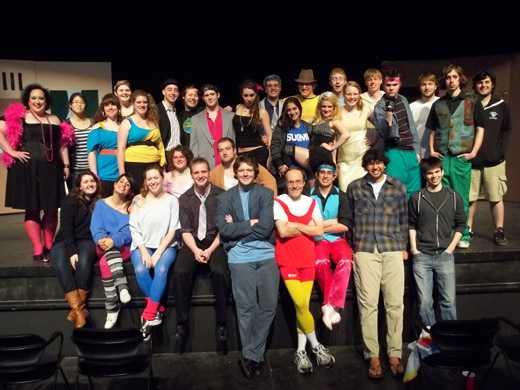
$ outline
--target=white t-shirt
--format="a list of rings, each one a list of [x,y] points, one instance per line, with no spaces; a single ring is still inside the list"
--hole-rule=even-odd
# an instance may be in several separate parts
[[[375,182],[368,181],[369,183],[372,187],[374,195],[376,199],[377,200],[380,193],[382,187],[386,180],[386,174],[385,174],[383,179],[379,182],[373,183]]]
[[[313,198],[303,195],[301,195],[300,199],[296,201],[292,200],[287,194],[283,194],[275,198],[280,200],[287,205],[291,213],[296,216],[301,216],[305,215],[308,211],[311,205]],[[282,207],[278,202],[274,202],[274,220],[288,221],[288,217]],[[317,201],[314,208],[312,212],[312,220],[323,219]]]
[[[423,102],[422,99],[418,99],[410,104],[410,109],[412,113],[415,125],[420,139],[421,155],[422,157],[426,158],[430,156],[429,142],[430,132],[429,130],[426,130],[425,125],[431,109],[432,105],[439,97],[435,96],[435,98],[428,102]]]

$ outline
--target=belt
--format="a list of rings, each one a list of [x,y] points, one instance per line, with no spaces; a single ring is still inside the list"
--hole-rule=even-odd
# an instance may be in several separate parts
[[[99,151],[99,154],[102,155],[117,155],[117,150],[115,150],[103,149]]]

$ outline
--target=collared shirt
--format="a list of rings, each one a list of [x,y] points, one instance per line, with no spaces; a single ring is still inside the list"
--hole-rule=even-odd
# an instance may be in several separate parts
[[[199,211],[201,202],[199,196],[196,192],[194,187],[192,187],[179,197],[179,216],[181,228],[181,233],[192,233],[196,239],[198,230],[199,216]],[[206,235],[205,240],[213,241],[218,233],[216,221],[217,207],[217,196],[224,191],[215,186],[210,185],[209,193],[206,196],[206,202],[205,200],[207,221],[206,226]]]
[[[162,103],[166,111],[170,124],[170,137],[166,146],[165,144],[165,150],[170,151],[176,146],[180,144],[180,127],[178,119],[176,115],[176,108],[170,109],[167,105],[163,99]]]
[[[318,187],[311,189],[311,197],[316,199],[324,220],[325,221],[331,219],[337,219],[337,222],[351,228],[348,224],[350,223],[349,217],[351,214],[349,201],[345,193],[334,186],[332,186],[328,194],[324,198]],[[331,242],[335,241],[339,237],[345,237],[345,232],[339,233],[324,233],[323,237],[314,237],[315,241],[318,241],[324,238]]]
[[[355,251],[373,253],[376,247],[380,253],[407,249],[408,237],[408,217],[406,189],[404,184],[398,179],[386,174],[386,179],[376,200],[372,187],[367,176],[361,178],[354,181],[348,186],[347,193],[351,209],[350,226],[353,226],[354,242]]]
[[[222,108],[219,107],[215,121],[212,120],[210,116],[208,111],[206,109],[206,115],[207,123],[211,136],[213,140],[213,144],[215,159],[215,166],[220,164],[220,158],[218,152],[217,145],[218,141],[223,137],[223,132],[222,111],[221,113]]]

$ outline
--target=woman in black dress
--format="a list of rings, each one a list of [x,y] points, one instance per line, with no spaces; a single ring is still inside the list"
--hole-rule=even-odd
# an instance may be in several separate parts
[[[268,169],[269,149],[272,133],[269,116],[268,112],[259,106],[258,85],[252,80],[247,79],[240,84],[239,89],[239,93],[243,102],[236,107],[236,113],[232,121],[235,134],[238,155],[248,154],[255,158],[258,163]]]
[[[74,143],[74,129],[68,124],[59,122],[57,117],[46,112],[51,105],[50,92],[38,84],[30,84],[22,93],[22,103],[13,103],[6,109],[4,117],[0,119],[0,146],[3,151],[0,159],[8,168],[5,206],[25,210],[25,229],[34,247],[33,260],[48,260],[57,224],[57,210],[65,193],[65,182],[70,172],[68,147]]]

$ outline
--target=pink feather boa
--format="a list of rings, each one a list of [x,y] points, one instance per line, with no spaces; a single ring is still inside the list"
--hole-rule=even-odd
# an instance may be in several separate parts
[[[23,125],[22,118],[25,118],[27,111],[26,107],[20,103],[12,103],[5,111],[5,116],[6,128],[5,135],[9,144],[15,152],[19,149],[23,132]],[[61,134],[61,147],[69,147],[75,144],[75,139],[74,128],[68,123],[64,121],[60,125],[62,129]],[[16,160],[10,155],[4,151],[1,155],[1,161],[8,169]]]

